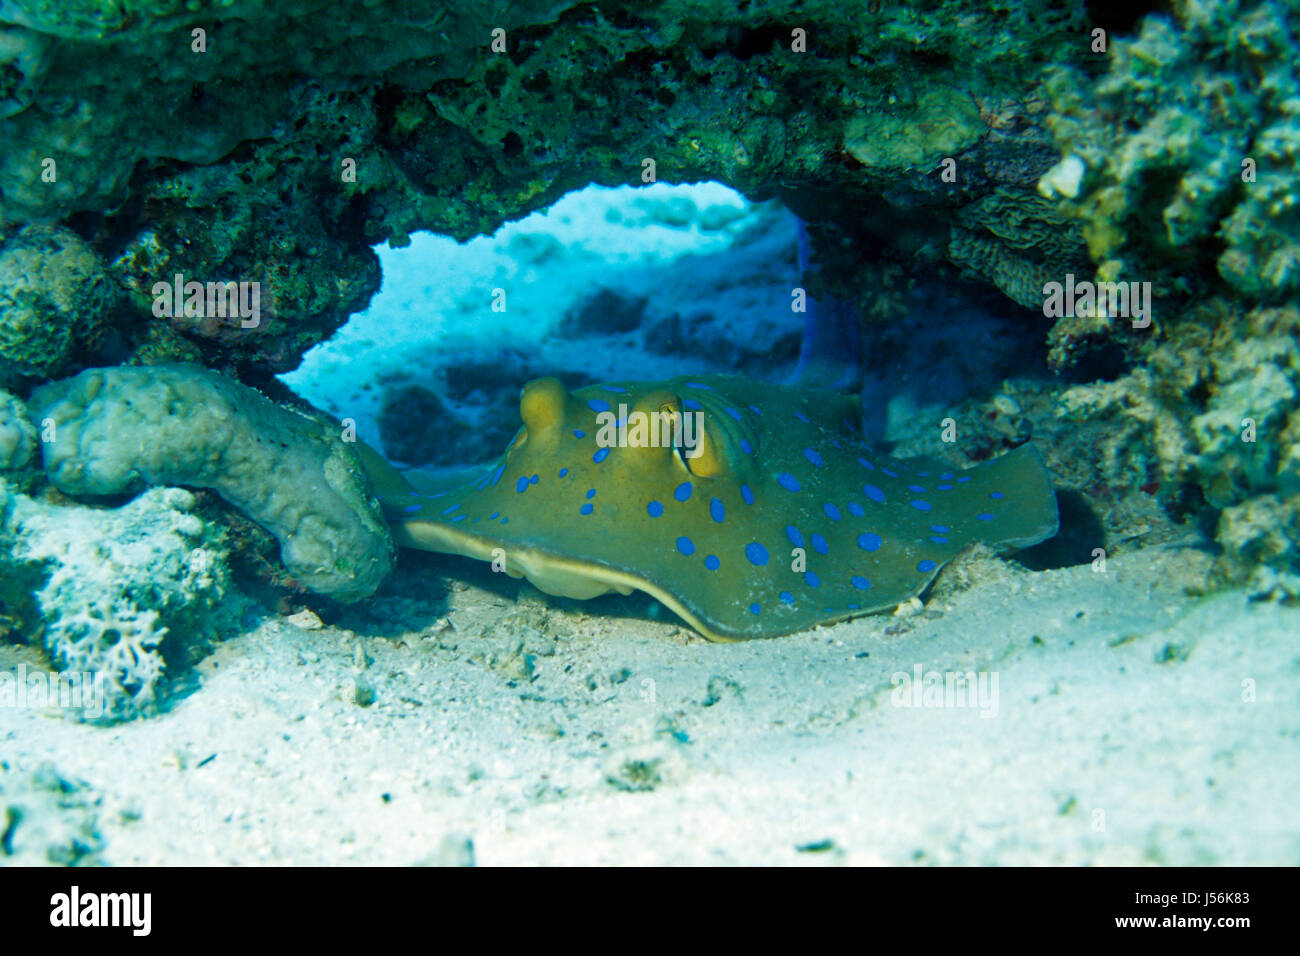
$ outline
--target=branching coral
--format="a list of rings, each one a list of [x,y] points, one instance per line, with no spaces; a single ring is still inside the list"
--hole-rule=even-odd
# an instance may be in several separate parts
[[[37,636],[59,671],[87,675],[103,683],[105,711],[100,716],[112,719],[130,717],[155,707],[169,654],[181,660],[217,632],[217,608],[227,589],[226,550],[220,533],[194,514],[195,496],[181,489],[151,489],[118,510],[52,505],[12,492],[0,482],[0,554],[3,558],[6,588],[0,591],[0,604],[12,605],[11,615],[31,617],[17,622],[31,638]],[[18,581],[30,594],[7,593]]]

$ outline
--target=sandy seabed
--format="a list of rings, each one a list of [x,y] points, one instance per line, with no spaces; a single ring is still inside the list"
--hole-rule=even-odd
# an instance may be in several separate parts
[[[1184,586],[1205,567],[1200,553],[1171,549],[1116,557],[1102,574],[1085,567],[1030,573],[1012,567],[907,616],[877,615],[801,635],[743,644],[708,644],[638,598],[561,603],[457,559],[426,558],[398,572],[407,579],[369,602],[365,632],[321,624],[311,613],[268,617],[219,646],[198,668],[197,686],[157,717],[98,728],[35,710],[0,708],[1,796],[24,812],[10,835],[16,862],[38,862],[45,843],[81,839],[84,863],[127,864],[1022,864],[1295,864],[1300,861],[1300,823],[1292,795],[1300,788],[1300,630],[1296,611],[1234,592],[1189,599]],[[986,695],[945,707],[895,688],[919,666],[923,674],[975,671]],[[401,595],[450,566],[462,580]],[[37,662],[24,648],[6,647],[4,666]]]

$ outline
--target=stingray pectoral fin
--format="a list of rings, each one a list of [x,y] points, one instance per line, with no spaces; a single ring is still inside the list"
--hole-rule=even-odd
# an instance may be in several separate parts
[[[573,559],[554,556],[536,549],[494,542],[482,537],[461,532],[448,525],[434,522],[408,521],[395,528],[395,538],[403,546],[458,555],[495,563],[513,577],[524,577],[545,593],[555,596],[585,600],[612,592],[627,595],[642,587],[641,583],[622,573]]]
[[[629,595],[635,590],[642,591],[666,606],[706,639],[717,642],[731,642],[735,639],[719,634],[705,624],[670,593],[639,577],[617,570],[514,545],[509,547],[478,536],[459,532],[447,524],[409,520],[393,528],[395,540],[404,547],[454,554],[490,562],[500,557],[506,571],[514,577],[524,577],[546,594],[584,600],[610,593]]]
[[[996,551],[1014,550],[1031,546],[1054,536],[1059,530],[1058,506],[1048,470],[1038,449],[1031,444],[1026,444],[988,463],[965,472],[972,477],[968,490],[971,496],[967,507],[978,511],[982,502],[994,498],[1011,502],[1015,505],[1001,513],[999,520],[982,540]]]
[[[415,489],[399,470],[363,441],[357,440],[353,446],[370,482],[373,490],[382,502],[405,499]]]

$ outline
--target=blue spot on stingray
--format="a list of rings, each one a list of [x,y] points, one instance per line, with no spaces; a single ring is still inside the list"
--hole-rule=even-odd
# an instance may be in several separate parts
[[[877,534],[870,532],[861,533],[857,538],[857,543],[860,548],[867,551],[876,551],[882,546],[882,538]]]
[[[950,543],[948,538],[938,535],[933,535],[928,538],[931,542],[939,544],[946,544]]]
[[[696,399],[687,398],[683,400],[683,405],[687,410],[696,411],[702,410],[702,406]]]
[[[488,516],[488,520],[495,520],[499,516],[499,512],[495,511]]]
[[[928,512],[932,510],[932,505],[927,501],[919,499],[915,499],[908,502],[912,507],[919,511]]]
[[[710,503],[710,512],[711,516],[715,522],[722,523],[725,518],[725,507],[723,502],[719,498],[713,497]]]
[[[500,521],[501,524],[506,524],[509,522],[509,518],[507,517],[502,517]]]
[[[417,504],[412,505],[408,505],[403,508],[406,513],[411,513],[422,510],[423,505]]]
[[[614,385],[607,384],[602,386],[606,390],[614,393],[623,394],[627,394],[628,390],[622,387]]]
[[[826,502],[823,506],[824,511],[831,520],[837,522],[841,520],[841,514],[836,505],[830,502]]]
[[[712,571],[716,571],[720,566],[720,560],[714,555],[708,555],[705,560],[705,564],[706,568]]]
[[[976,515],[977,519],[983,521],[990,521],[994,519],[994,515],[990,513],[982,513]]]
[[[908,485],[908,490],[914,493],[918,494],[922,494],[926,493],[926,489],[922,486],[916,485]]]
[[[588,408],[596,412],[603,412],[610,411],[611,407],[610,403],[603,399],[591,399],[587,401]]]
[[[713,387],[705,384],[692,382],[683,383],[688,387],[710,391],[716,391]]]
[[[454,523],[465,520],[468,516],[464,514],[460,514],[462,515],[457,515],[451,518],[451,523]]]
[[[852,610],[857,610],[859,609],[859,605],[850,603],[849,605],[848,603],[848,608]]]
[[[650,517],[655,518],[662,516],[664,512],[663,506],[658,500],[652,500],[647,504],[646,509]]]
[[[523,493],[529,485],[528,477],[522,476],[517,480],[516,489],[517,493]]]
[[[954,477],[954,473],[945,473],[938,476],[943,480],[950,480]]]
[[[930,525],[930,531],[940,534],[947,534],[952,529],[948,526],[939,524]]]
[[[491,484],[495,486],[499,481],[502,476],[505,469],[505,464],[502,462],[492,474]]]
[[[885,493],[879,488],[869,483],[863,485],[863,493],[871,500],[880,503],[885,501]]]
[[[866,578],[859,576],[855,576],[851,578],[851,582],[854,587],[861,590],[865,590],[871,587],[871,582]]]
[[[561,468],[558,474],[558,477],[562,478],[566,476],[568,472],[568,467],[563,467],[565,468]]]
[[[992,499],[1002,499],[1005,495],[1001,492],[993,492],[988,495]]]
[[[928,472],[918,472],[916,473],[917,477],[926,477],[930,476]]]
[[[794,602],[794,597],[789,591],[783,591],[778,595],[781,602],[791,606]]]
[[[798,492],[801,488],[800,484],[796,478],[788,473],[782,472],[777,477],[778,483],[784,488],[792,492]]]
[[[539,474],[533,474],[529,480],[530,484],[538,484],[539,480]]]
[[[751,404],[747,407],[757,415],[761,416],[763,413],[759,407],[755,405]]]
[[[819,534],[813,533],[810,537],[810,541],[817,552],[824,555],[829,553],[829,547],[825,538]]]
[[[785,530],[788,538],[796,547],[804,547],[804,542],[803,536],[795,526],[786,526]]]
[[[460,503],[456,503],[443,510],[440,515],[444,516],[449,514],[453,511],[460,507],[461,507]]]
[[[963,476],[958,478],[955,480],[959,483],[967,482],[971,480],[971,476]]]
[[[590,515],[594,510],[594,506],[590,503],[584,503],[580,508],[580,513],[584,515]]]
[[[693,490],[693,486],[691,482],[687,481],[678,485],[674,492],[674,497],[680,502],[685,502],[691,497]]]
[[[581,430],[576,429],[572,432],[576,438],[581,439],[586,437],[586,433]]]
[[[746,439],[742,438],[740,442],[740,447],[745,454],[753,454],[753,449],[751,443]]]
[[[810,421],[803,413],[799,412],[795,412],[794,415],[797,419],[805,423],[810,423]]]
[[[759,615],[761,611],[761,606],[756,603],[749,605],[749,609],[754,615]]]
[[[596,494],[596,490],[597,489],[593,488],[588,490],[585,497],[589,499],[593,498]]]
[[[855,502],[849,502],[848,507],[850,512],[857,517],[861,517],[865,516],[865,512],[861,505]]]
[[[596,463],[602,463],[608,456],[610,452],[610,449],[606,447],[602,447],[595,452],[592,460]]]
[[[944,491],[953,489],[953,485],[946,483],[941,483],[936,486],[938,490],[942,490]]]
[[[690,538],[685,536],[681,536],[676,541],[676,546],[680,553],[688,556],[694,553],[695,547]]]
[[[857,460],[861,466],[869,470],[875,470],[875,466],[872,465],[869,461],[862,457],[858,457]]]
[[[820,588],[820,579],[813,571],[807,571],[804,575],[805,582],[812,588]]]
[[[741,491],[742,497],[746,504],[753,505],[755,501],[754,493],[748,485],[741,485]]]
[[[928,559],[924,559],[917,564],[917,570],[923,573],[929,573],[937,568],[936,562]]]
[[[742,420],[741,415],[739,411],[733,408],[729,407],[725,409],[728,415],[729,415],[738,422]]]
[[[746,546],[745,551],[746,556],[753,565],[760,566],[767,564],[769,557],[767,550],[763,545],[757,542],[752,542]]]
[[[892,478],[897,478],[898,474],[882,466],[880,469],[882,473]]]
[[[821,467],[823,464],[823,460],[817,451],[811,448],[806,448],[802,450],[804,455],[814,466]]]

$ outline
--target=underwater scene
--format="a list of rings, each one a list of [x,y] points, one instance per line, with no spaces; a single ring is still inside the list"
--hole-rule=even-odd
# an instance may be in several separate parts
[[[1044,0],[516,0],[0,0],[0,866],[490,865],[1296,866],[1300,841],[1300,0],[1168,0],[1122,4]]]

